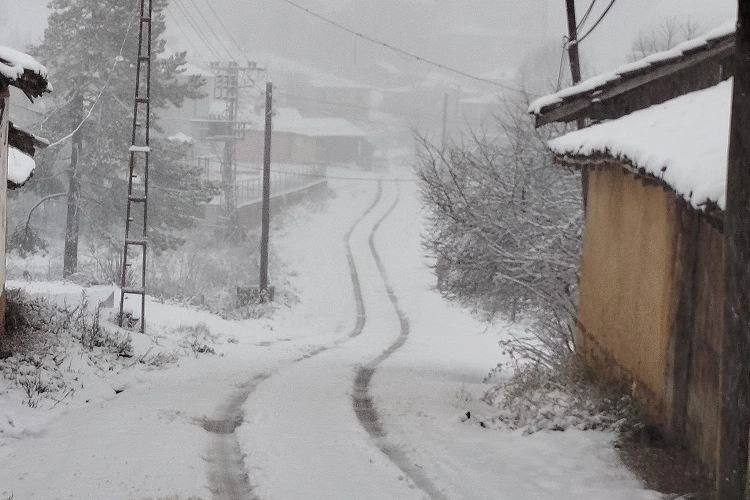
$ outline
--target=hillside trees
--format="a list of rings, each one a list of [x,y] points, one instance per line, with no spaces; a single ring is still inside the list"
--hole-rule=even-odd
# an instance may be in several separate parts
[[[583,216],[579,175],[552,165],[542,137],[535,131],[522,103],[508,104],[507,111],[498,117],[499,133],[476,132],[461,143],[440,148],[422,139],[417,169],[423,197],[429,212],[424,245],[435,256],[439,290],[447,297],[491,314],[499,313],[514,316],[519,313],[535,320],[534,339],[519,340],[515,345],[538,361],[551,365],[567,358],[574,348],[574,323]]]
[[[54,82],[58,101],[52,106],[42,122],[42,134],[53,139],[63,138],[41,158],[38,176],[48,181],[38,184],[44,195],[62,191],[68,198],[65,245],[65,276],[76,271],[79,229],[102,242],[119,242],[119,229],[124,221],[125,186],[132,120],[139,22],[139,0],[51,0],[50,14],[42,42],[31,49],[32,53],[45,63]],[[152,194],[150,198],[150,218],[149,239],[156,250],[168,248],[179,241],[179,230],[192,225],[191,213],[196,204],[209,199],[215,192],[214,187],[200,179],[200,171],[182,160],[182,147],[158,136],[158,110],[168,105],[180,106],[185,99],[201,97],[203,80],[198,76],[183,77],[186,52],[167,54],[164,39],[165,23],[164,12],[169,0],[153,0],[152,90],[151,95],[152,122]]]

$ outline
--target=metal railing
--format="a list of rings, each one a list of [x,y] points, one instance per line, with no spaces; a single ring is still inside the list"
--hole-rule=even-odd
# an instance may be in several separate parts
[[[326,165],[273,164],[271,172],[271,197],[300,190],[326,181]],[[261,165],[238,165],[239,169],[248,168],[252,171],[257,169],[258,175],[237,180],[235,186],[235,200],[238,207],[258,202],[262,200],[262,186]]]

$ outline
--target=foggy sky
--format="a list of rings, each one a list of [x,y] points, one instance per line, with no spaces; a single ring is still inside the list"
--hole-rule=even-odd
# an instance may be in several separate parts
[[[565,30],[565,0],[410,0],[297,0],[297,2],[362,32],[370,34],[405,49],[472,73],[480,73],[519,64],[524,57],[545,44],[559,44]],[[412,66],[417,70],[432,70],[381,48],[342,32],[278,0],[193,0],[205,9],[204,2],[209,1],[241,44],[250,48],[258,48],[296,59],[303,63],[342,73],[376,61],[388,61],[400,66]],[[640,31],[653,29],[668,18],[697,22],[704,31],[732,17],[736,9],[736,0],[618,0],[607,17],[581,47],[586,73],[593,74],[608,70],[624,61],[632,43]],[[0,43],[22,48],[27,43],[39,41],[45,25],[47,0],[0,0]],[[195,54],[198,41],[186,43],[181,32],[171,27],[172,45],[185,45],[173,48],[188,50],[196,60],[213,58],[211,54]],[[455,46],[451,37],[469,31],[477,34],[475,46]],[[482,33],[500,33],[500,42],[488,44]],[[579,17],[588,5],[588,0],[577,0]],[[193,31],[187,26],[182,27],[189,36]],[[184,5],[191,8],[190,0],[181,0]],[[607,2],[597,2],[597,9],[601,9]],[[179,21],[179,11],[170,17]]]

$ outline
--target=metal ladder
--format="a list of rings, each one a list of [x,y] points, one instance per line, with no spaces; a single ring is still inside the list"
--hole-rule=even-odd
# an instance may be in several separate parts
[[[151,90],[152,0],[140,0],[140,21],[132,134],[132,139],[129,154],[127,209],[122,267],[120,306],[118,320],[119,325],[123,327],[124,315],[124,302],[126,294],[141,295],[140,333],[145,331],[146,270],[148,205],[148,182],[150,143],[150,96]],[[133,270],[130,253],[133,248],[141,250],[140,283],[134,285],[129,283]],[[142,175],[137,174],[142,166]]]

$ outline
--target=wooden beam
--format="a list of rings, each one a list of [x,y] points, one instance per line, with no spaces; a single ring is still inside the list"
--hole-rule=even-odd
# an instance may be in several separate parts
[[[670,77],[681,71],[706,61],[715,60],[719,61],[733,54],[735,45],[735,37],[731,36],[717,41],[706,49],[698,52],[693,52],[677,60],[672,60],[659,64],[654,64],[642,69],[620,75],[617,79],[578,96],[574,96],[559,103],[551,104],[547,108],[543,108],[535,118],[535,123],[537,127],[555,122],[570,122],[582,117],[588,117],[587,111],[595,104],[601,103],[657,80]]]

